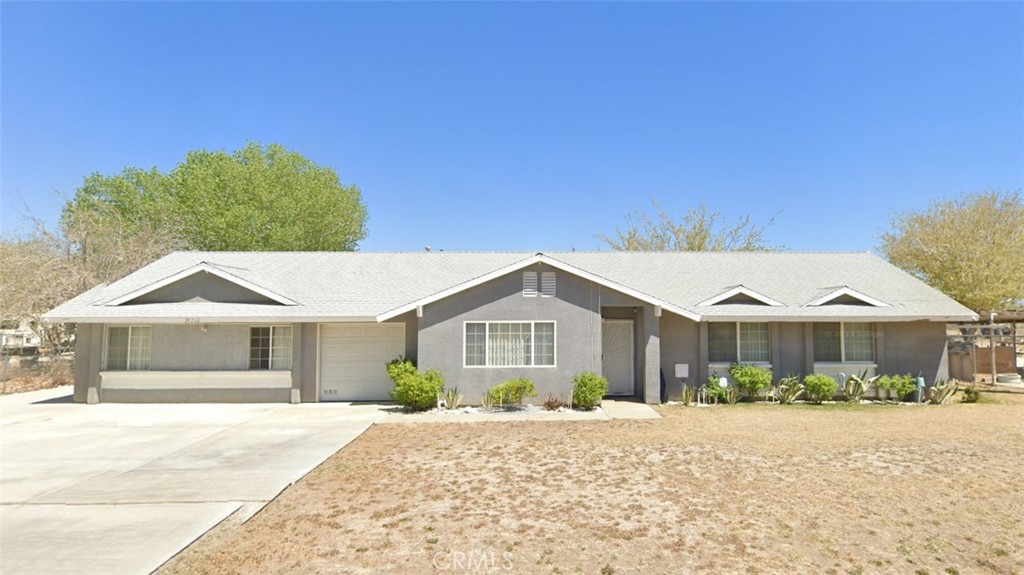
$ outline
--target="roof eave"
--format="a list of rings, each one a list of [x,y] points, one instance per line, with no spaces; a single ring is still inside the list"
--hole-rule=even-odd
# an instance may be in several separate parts
[[[374,316],[249,316],[242,315],[236,316],[215,315],[211,316],[148,316],[144,315],[122,316],[82,315],[77,314],[59,315],[48,315],[43,315],[43,320],[48,323],[119,324],[157,324],[164,325],[168,324],[185,325],[208,324],[273,324],[296,323],[376,323],[378,319]]]
[[[864,315],[860,316],[852,315],[848,316],[840,315],[795,315],[791,316],[773,315],[747,315],[739,314],[721,315],[705,314],[702,321],[727,322],[774,322],[778,323],[789,322],[871,322],[876,323],[915,322],[922,321],[947,323],[965,321],[975,321],[978,316],[972,315]]]

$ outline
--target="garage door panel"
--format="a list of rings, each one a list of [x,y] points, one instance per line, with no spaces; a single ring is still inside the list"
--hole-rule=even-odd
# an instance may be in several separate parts
[[[346,401],[373,400],[386,400],[393,385],[386,372],[385,363],[405,353],[405,324],[324,324],[321,329],[321,365],[320,372],[321,400]]]

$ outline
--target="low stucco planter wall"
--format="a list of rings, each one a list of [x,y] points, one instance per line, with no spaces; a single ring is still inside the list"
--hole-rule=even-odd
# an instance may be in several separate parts
[[[246,403],[283,402],[293,401],[291,371],[248,371],[100,371],[100,401],[109,402],[195,403],[206,402]]]

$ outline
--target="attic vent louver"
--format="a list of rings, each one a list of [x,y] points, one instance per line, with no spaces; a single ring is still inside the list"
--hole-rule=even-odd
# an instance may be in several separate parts
[[[541,277],[541,295],[545,297],[554,297],[556,293],[556,272],[542,272]]]
[[[537,276],[537,272],[528,271],[523,273],[523,297],[534,297],[538,296],[537,285],[538,280]]]

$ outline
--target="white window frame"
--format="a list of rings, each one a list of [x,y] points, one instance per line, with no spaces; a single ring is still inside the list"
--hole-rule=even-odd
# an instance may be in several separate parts
[[[770,322],[752,322],[747,321],[743,322],[708,322],[709,326],[713,323],[720,324],[728,324],[732,323],[735,325],[736,343],[736,363],[764,366],[772,366],[771,359],[773,348],[775,343],[772,338]],[[769,361],[743,361],[741,351],[741,323],[756,323],[768,325],[768,329]],[[708,362],[711,365],[721,365],[730,364],[733,362],[720,361],[711,359],[709,353]]]
[[[150,369],[149,367],[144,369],[131,367],[131,350],[132,330],[136,328],[148,328],[150,331],[150,344],[149,346],[150,352],[148,360],[151,365],[152,361],[152,351],[153,347],[152,336],[152,325],[134,325],[113,324],[107,325],[104,332],[103,371],[146,371]],[[126,350],[127,355],[126,360],[126,366],[124,370],[112,370],[108,368],[109,356],[109,344],[110,330],[116,328],[126,328],[129,330],[128,335],[128,346]]]
[[[259,324],[249,326],[247,341],[248,343],[248,350],[247,361],[249,365],[248,369],[251,371],[270,372],[276,371],[281,372],[289,371],[293,368],[295,363],[294,348],[294,340],[295,330],[293,326],[289,324]],[[255,368],[251,367],[252,355],[252,337],[251,333],[253,328],[270,328],[270,332],[269,363],[268,368]],[[275,330],[281,328],[287,328],[291,329],[291,365],[287,368],[275,368],[274,361],[273,343]]]
[[[821,323],[839,323],[839,329],[840,359],[838,363],[847,364],[856,364],[868,366],[877,365],[877,358],[878,354],[877,345],[877,325],[873,322],[848,322],[840,321],[838,322],[818,322]],[[846,356],[847,353],[845,345],[845,323],[867,323],[871,325],[873,333],[872,340],[874,360],[853,360],[847,361]],[[838,362],[830,361],[819,361],[816,357],[813,362],[823,364],[833,364]]]
[[[463,367],[470,369],[508,369],[531,368],[544,369],[557,367],[557,349],[558,331],[557,322],[553,320],[465,320],[463,324],[463,329],[461,341],[463,356]],[[485,364],[490,356],[490,324],[512,323],[517,324],[530,324],[531,344],[531,362],[535,362],[537,355],[537,344],[535,324],[540,323],[553,325],[553,363],[549,365],[474,365],[467,365],[466,347],[468,333],[466,328],[469,323],[485,325],[484,339],[485,343],[484,356]]]

